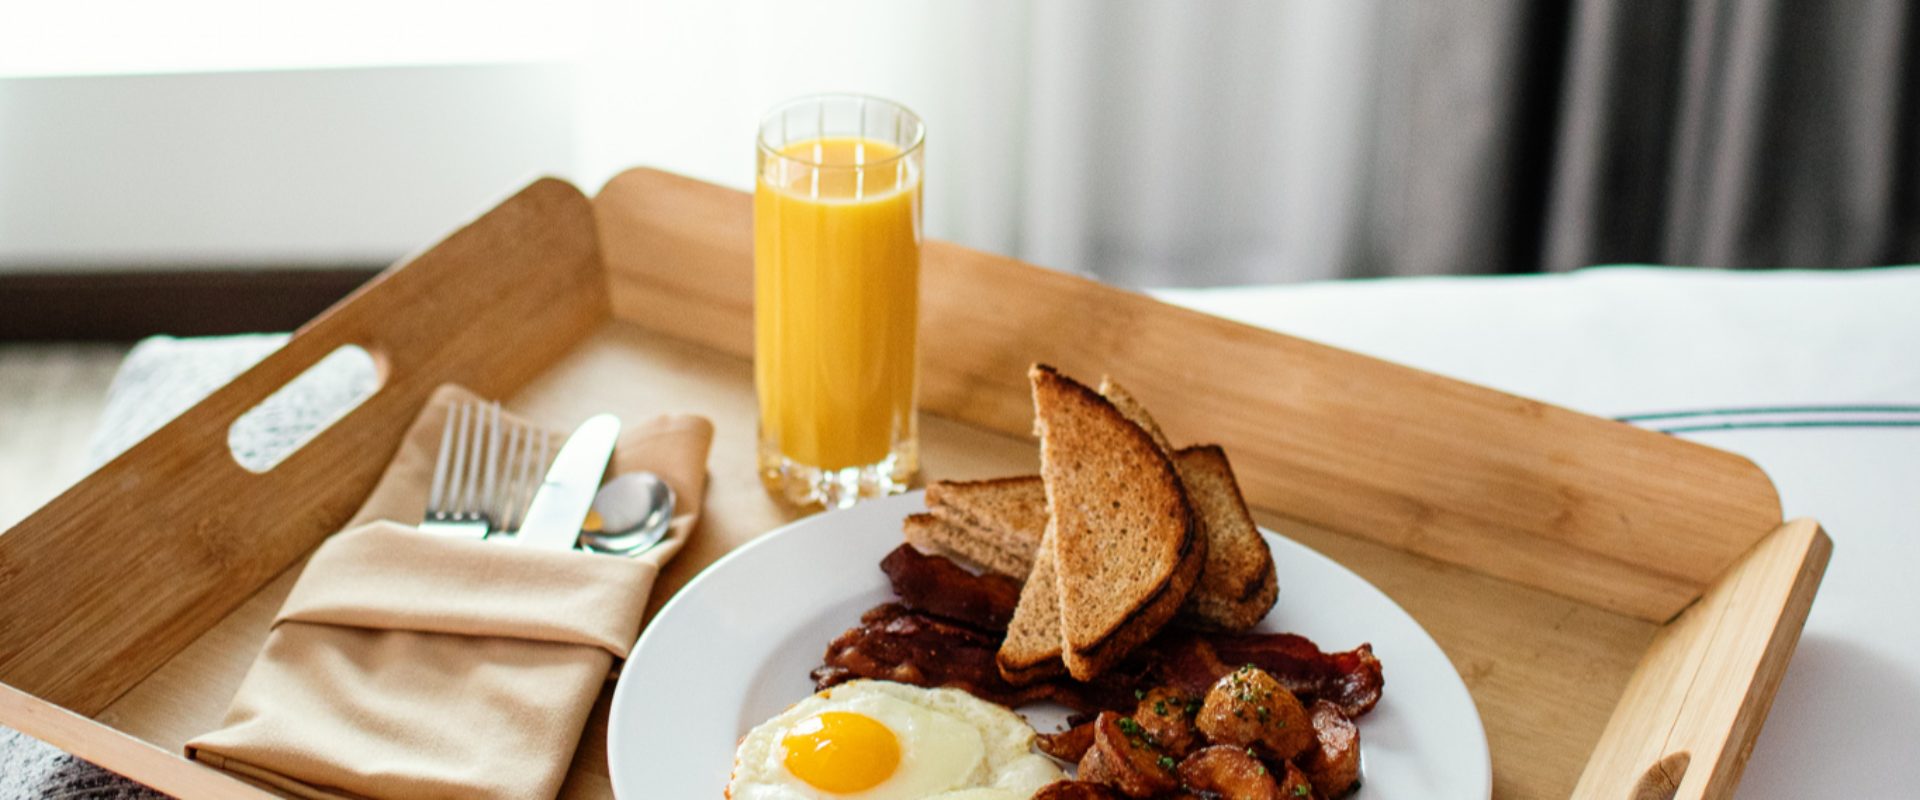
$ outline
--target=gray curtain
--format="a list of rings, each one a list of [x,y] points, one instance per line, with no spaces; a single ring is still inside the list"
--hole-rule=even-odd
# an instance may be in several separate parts
[[[1349,274],[1498,273],[1572,269],[1599,263],[1638,262],[1742,268],[1839,268],[1920,261],[1920,40],[1920,8],[1897,0],[1696,0],[1592,0],[1571,4],[1452,0],[1391,5],[1384,18],[1382,55],[1376,140],[1365,181],[1368,197]]]
[[[1582,3],[1573,19],[1571,46],[1541,266],[1559,270],[1597,262],[1636,260],[1732,267],[1845,267],[1920,261],[1920,119],[1920,8],[1898,0],[1830,0],[1823,2]]]
[[[1833,268],[1920,261],[1920,6],[1901,0],[1266,0],[1059,0],[1035,7],[1023,111],[1009,119],[1026,134],[1025,192],[978,198],[1019,217],[1005,237],[964,228],[942,235],[1127,285],[1212,285],[1388,275],[1522,273],[1626,262],[1746,268]]]

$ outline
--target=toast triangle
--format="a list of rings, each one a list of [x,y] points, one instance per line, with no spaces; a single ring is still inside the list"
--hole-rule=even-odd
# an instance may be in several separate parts
[[[1187,599],[1205,562],[1206,541],[1174,463],[1146,429],[1128,418],[1108,398],[1044,365],[1029,370],[1041,440],[1042,476],[1048,500],[1063,662],[1074,679],[1091,681],[1161,629]]]

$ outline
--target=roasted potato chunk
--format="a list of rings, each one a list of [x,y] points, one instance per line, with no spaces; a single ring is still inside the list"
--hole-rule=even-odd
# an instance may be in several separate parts
[[[1315,736],[1308,714],[1298,699],[1274,678],[1262,670],[1247,664],[1221,678],[1210,688],[1196,721],[1199,730],[1213,743],[1255,748],[1261,755],[1276,761],[1286,761],[1314,744]]]
[[[1105,785],[1083,781],[1061,780],[1045,786],[1032,796],[1032,800],[1121,800],[1124,796],[1112,788]]]
[[[1313,786],[1308,775],[1292,762],[1285,762],[1279,783],[1279,788],[1282,796],[1291,800],[1302,798],[1324,798],[1315,794]]]
[[[1078,765],[1079,780],[1104,784],[1131,798],[1150,798],[1177,788],[1176,761],[1146,740],[1144,729],[1131,717],[1123,717],[1113,712],[1102,712],[1094,723],[1094,741]]]
[[[1170,687],[1161,687],[1145,693],[1138,702],[1133,718],[1145,732],[1148,740],[1177,761],[1205,742],[1199,736],[1194,720],[1201,706],[1200,698],[1185,695]]]
[[[1315,703],[1311,712],[1311,722],[1315,735],[1315,743],[1305,751],[1299,759],[1314,788],[1325,798],[1337,797],[1352,789],[1358,782],[1360,768],[1360,744],[1357,726],[1333,703],[1322,700]]]
[[[1037,746],[1044,753],[1054,758],[1064,761],[1076,763],[1082,759],[1094,741],[1094,722],[1089,721],[1056,733],[1037,735]]]
[[[1180,763],[1178,772],[1181,780],[1188,788],[1227,800],[1293,800],[1283,793],[1275,777],[1261,760],[1242,746],[1219,744],[1199,749]]]

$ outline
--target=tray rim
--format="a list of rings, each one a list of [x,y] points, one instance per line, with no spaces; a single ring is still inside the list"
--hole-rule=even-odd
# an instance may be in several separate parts
[[[922,336],[921,408],[1003,433],[1024,436],[1032,423],[1025,369],[1039,360],[1086,379],[1115,370],[1169,430],[1203,430],[1231,453],[1248,503],[1306,523],[1361,537],[1654,622],[1671,621],[1783,519],[1772,482],[1751,460],[1712,447],[1180,307],[1081,277],[931,240],[923,253],[921,297]],[[594,200],[615,313],[661,333],[750,359],[753,316],[750,196],[658,170],[638,167],[613,177]]]
[[[520,265],[475,266],[475,260],[500,251],[510,233],[536,231],[557,221],[577,239],[584,218],[588,244],[563,247],[553,261],[566,266],[544,272],[577,299],[552,315],[557,333],[532,351],[559,352],[606,316],[627,317],[619,266],[605,261],[608,239],[609,192],[621,203],[642,194],[641,211],[654,212],[664,197],[683,206],[663,219],[685,224],[688,234],[667,243],[682,249],[731,232],[743,195],[655,170],[637,169],[616,177],[594,202],[555,178],[537,181],[446,241],[401,262],[299,331],[288,345],[0,537],[0,586],[34,578],[3,557],[17,556],[30,537],[42,549],[51,537],[76,527],[60,514],[86,498],[110,495],[133,474],[162,458],[170,434],[228,421],[342,343],[369,343],[384,372],[433,381],[433,371],[416,358],[418,343],[366,321],[369,304],[417,296],[425,286],[475,273],[488,277],[476,291],[512,282],[503,274]],[[1684,772],[1676,797],[1721,797],[1730,794],[1795,643],[1831,551],[1831,540],[1810,519],[1777,524],[1662,625],[1662,640],[1647,650],[1634,681],[1676,661],[1693,676],[1722,670],[1742,680],[1709,697],[1637,697],[1631,684],[1582,776],[1576,796],[1615,797],[1655,775],[1676,744],[1711,759],[1712,769]],[[260,791],[88,717],[105,704],[87,700],[74,708],[8,682],[0,688],[0,721],[154,785],[203,796],[263,796]],[[1010,268],[1033,270],[1033,278],[1069,292],[1088,291],[1073,278],[1041,273],[1038,268],[930,242],[932,262],[960,260],[968,274],[999,274]],[[1653,758],[1628,740],[1644,716],[1673,723]],[[673,322],[708,322],[738,315],[738,304],[717,295]],[[1732,627],[1728,636],[1713,635],[1736,599],[1770,628]],[[667,325],[666,335],[737,355],[737,346],[680,335]],[[279,571],[256,565],[249,572],[262,585]],[[7,674],[20,651],[0,652],[0,674]],[[1176,319],[1215,319],[1178,309],[1162,312]],[[510,386],[523,377],[495,375],[496,386]],[[1131,295],[1101,286],[1096,292]],[[216,620],[232,610],[230,604],[212,617]]]

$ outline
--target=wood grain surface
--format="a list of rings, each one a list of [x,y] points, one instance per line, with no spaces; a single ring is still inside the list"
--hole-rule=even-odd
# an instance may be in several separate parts
[[[1466,681],[1484,718],[1495,762],[1497,797],[1567,797],[1625,686],[1659,626],[1378,543],[1317,528],[1264,511],[1261,524],[1319,550],[1353,569],[1411,612],[1440,643]],[[743,543],[791,519],[754,478],[754,408],[750,362],[619,322],[606,324],[507,400],[512,407],[549,426],[566,427],[604,409],[628,416],[696,409],[717,421],[705,517],[697,535],[661,575],[652,599],[656,608],[708,564]],[[268,624],[292,585],[296,564],[101,713],[98,719],[136,737],[176,750],[190,737],[215,727],[265,637]],[[929,478],[965,479],[1034,473],[1038,451],[1031,437],[1012,436],[932,416],[922,421],[923,456]],[[604,726],[607,697],[603,697],[576,754],[565,797],[602,798],[608,795]],[[1349,647],[1367,639],[1365,631],[1354,631],[1353,641],[1325,642],[1329,647]]]
[[[282,349],[111,462],[0,537],[0,681],[84,714],[96,713],[316,545],[356,508],[394,451],[399,436],[435,385],[456,379],[485,394],[503,394],[529,380],[606,317],[605,285],[588,200],[568,184],[550,180],[536,183],[401,269],[390,271],[306,327]],[[251,473],[234,462],[225,435],[235,419],[334,349],[349,342],[365,347],[383,367],[384,384],[373,396],[266,474]]]
[[[254,800],[269,795],[231,776],[184,761],[177,749],[103,727],[95,721],[0,682],[0,717],[13,727],[86,760],[109,766],[128,776],[153,776],[148,785],[179,797],[215,800],[239,799]]]
[[[1013,435],[1032,426],[1024,369],[1039,360],[1091,382],[1109,373],[1133,389],[1177,442],[1217,442],[1229,448],[1250,502],[1304,522],[1356,535],[1659,623],[1679,613],[1781,519],[1772,483],[1752,462],[1724,451],[1172,306],[1085,279],[938,242],[927,243],[922,274],[922,408]],[[749,195],[664,173],[636,169],[615,178],[595,200],[616,313],[641,325],[743,357],[751,355],[752,298]]]
[[[1684,746],[1693,766],[1665,762],[1682,797],[1721,797],[1736,780],[1825,565],[1825,537],[1807,522],[1781,527],[1772,486],[1749,462],[1719,451],[1157,303],[1145,297],[939,243],[929,243],[924,284],[923,451],[929,477],[974,478],[1036,471],[1024,366],[1045,359],[1088,379],[1114,373],[1147,402],[1175,440],[1224,443],[1263,523],[1328,554],[1380,587],[1427,627],[1465,678],[1487,725],[1498,797],[1630,797],[1653,763]],[[222,796],[252,791],[174,755],[183,741],[216,725],[306,554],[355,510],[433,386],[457,381],[554,427],[597,413],[703,412],[717,423],[702,529],[655,584],[655,608],[720,555],[790,518],[761,488],[754,472],[749,232],[745,195],[661,173],[635,170],[616,179],[592,205],[568,185],[544,180],[322,316],[284,348],[0,538],[0,683],[0,719],[170,793]],[[234,465],[224,438],[233,418],[343,343],[364,345],[385,367],[382,390],[273,470],[256,476]],[[565,796],[607,797],[604,699],[580,745]],[[126,525],[127,507],[143,509],[148,525]]]
[[[1574,795],[1583,798],[1634,798],[1643,788],[1658,796],[1688,799],[1732,797],[1798,639],[1833,549],[1831,541],[1814,521],[1802,519],[1781,526],[1752,551],[1700,602],[1658,633],[1630,682]]]

